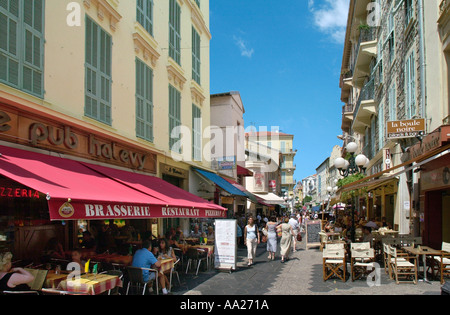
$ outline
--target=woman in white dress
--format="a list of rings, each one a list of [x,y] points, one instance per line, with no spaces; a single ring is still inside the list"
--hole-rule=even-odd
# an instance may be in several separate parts
[[[246,246],[247,244],[248,256],[248,266],[251,266],[256,255],[256,250],[257,246],[260,242],[260,238],[259,231],[257,227],[254,223],[254,221],[253,217],[249,217],[248,222],[249,223],[245,226],[244,233],[244,239]]]

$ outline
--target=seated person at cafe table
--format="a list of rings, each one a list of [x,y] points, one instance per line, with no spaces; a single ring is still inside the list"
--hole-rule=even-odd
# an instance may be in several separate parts
[[[142,249],[137,250],[133,258],[132,265],[134,267],[141,268],[156,269],[160,267],[161,263],[152,253],[152,242],[148,240],[144,240],[142,245]],[[165,275],[160,273],[158,277],[159,277],[160,284],[162,288],[162,291],[164,295],[168,294],[166,286],[170,283]],[[151,273],[147,270],[143,270],[143,279],[145,282],[149,282],[155,279],[155,274]]]
[[[211,226],[208,227],[207,239],[209,240],[213,240],[215,239],[214,228]]]
[[[92,234],[88,231],[84,231],[83,234],[83,241],[82,241],[80,246],[85,249],[90,249],[95,250],[96,244],[95,240],[92,236]]]
[[[172,259],[176,260],[176,255],[175,257],[174,251],[172,247],[171,248],[167,239],[161,239],[159,242],[159,254],[158,258],[163,259]]]
[[[80,267],[80,271],[84,271],[85,269],[85,265],[86,263],[80,259],[82,258],[81,251],[77,249],[76,249],[72,251],[71,255],[72,259],[72,263],[77,263]]]
[[[197,238],[197,239],[201,237],[202,233],[203,232],[199,231],[199,226],[196,224],[194,227],[194,231],[191,232],[190,237],[193,238]]]
[[[34,281],[34,276],[27,271],[22,268],[12,268],[12,265],[11,261],[13,257],[11,253],[7,252],[7,253],[0,254],[0,291],[29,291],[30,287],[26,284]]]

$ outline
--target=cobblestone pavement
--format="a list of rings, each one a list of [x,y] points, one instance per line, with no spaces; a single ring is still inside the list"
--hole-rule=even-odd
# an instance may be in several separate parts
[[[175,285],[172,291],[174,295],[302,295],[441,295],[441,286],[439,281],[433,281],[429,283],[420,282],[416,285],[409,283],[402,283],[398,285],[386,275],[384,269],[381,270],[381,279],[380,286],[370,287],[364,279],[352,282],[351,278],[344,283],[341,279],[331,279],[325,282],[323,281],[322,258],[322,252],[317,248],[306,249],[305,243],[297,244],[297,251],[291,254],[290,260],[282,264],[279,254],[274,262],[267,259],[268,254],[265,249],[266,244],[260,244],[257,250],[257,258],[253,266],[248,267],[246,258],[247,252],[245,247],[238,248],[237,270],[230,273],[216,270],[202,271],[195,277],[195,271],[191,271],[185,274],[185,270],[179,272],[181,283],[180,287],[175,277],[174,281]]]

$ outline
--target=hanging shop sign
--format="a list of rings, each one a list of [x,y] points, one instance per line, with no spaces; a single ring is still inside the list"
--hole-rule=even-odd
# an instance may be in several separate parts
[[[387,122],[387,139],[395,139],[408,138],[412,138],[424,135],[426,131],[426,124],[425,119],[412,119],[414,120],[390,121]]]
[[[156,155],[142,150],[125,143],[111,140],[111,136],[84,131],[76,127],[61,123],[54,122],[48,119],[42,118],[25,113],[9,111],[5,109],[0,104],[0,139],[6,141],[13,142],[53,151],[64,153],[120,166],[152,173],[156,173]]]

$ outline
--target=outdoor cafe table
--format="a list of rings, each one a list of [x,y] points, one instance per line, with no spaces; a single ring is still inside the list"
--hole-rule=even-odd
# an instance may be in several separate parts
[[[68,274],[66,273],[56,274],[54,270],[50,270],[47,275],[44,285],[45,289],[46,288],[56,289],[60,283],[62,281],[67,279]]]
[[[92,273],[81,275],[78,279],[74,277],[74,280],[62,280],[58,286],[58,289],[71,292],[78,292],[85,293],[91,295],[98,295],[119,286],[120,287],[122,286],[122,282],[118,276],[114,276],[105,274],[93,274]]]
[[[160,259],[161,265],[159,269],[160,273],[164,273],[173,269],[174,265],[174,259],[171,258],[167,259]]]
[[[426,246],[421,246],[417,248],[411,247],[403,247],[404,250],[412,254],[413,255],[417,256],[421,255],[423,259],[423,270],[424,274],[423,279],[424,282],[430,283],[427,278],[427,271],[426,256],[437,256],[441,254],[441,250],[436,250]]]

